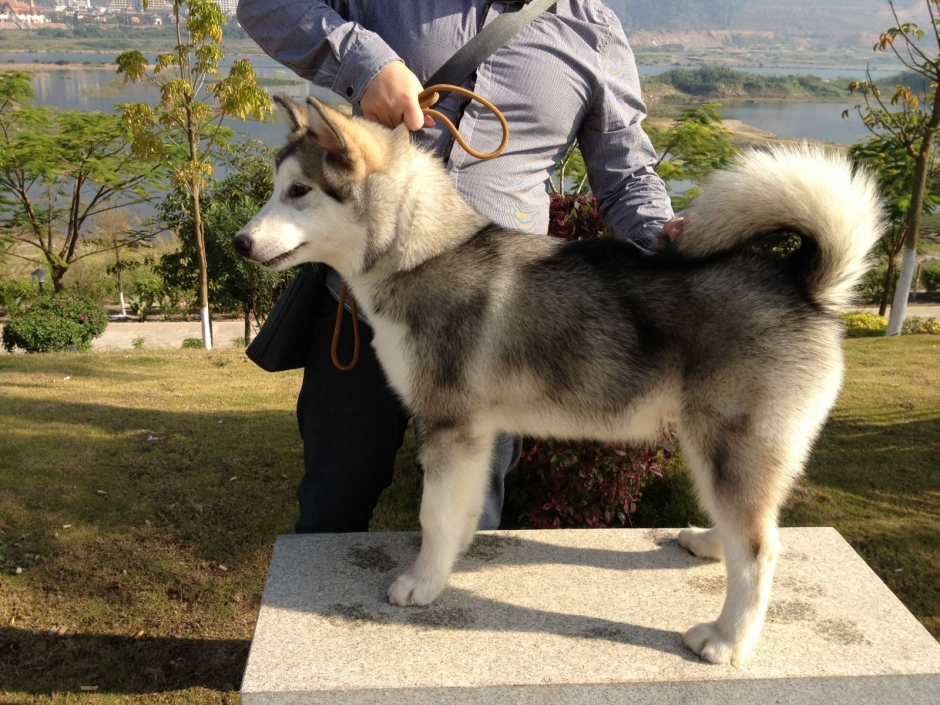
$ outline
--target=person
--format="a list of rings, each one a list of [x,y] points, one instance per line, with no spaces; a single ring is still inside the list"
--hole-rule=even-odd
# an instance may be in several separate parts
[[[265,52],[300,76],[347,99],[361,115],[392,128],[405,124],[418,144],[440,156],[461,193],[477,210],[501,226],[539,235],[548,233],[549,197],[546,185],[555,165],[576,138],[581,149],[591,186],[604,219],[614,235],[646,248],[658,248],[681,231],[682,220],[674,217],[665,186],[654,170],[656,154],[641,124],[646,115],[634,59],[618,19],[600,0],[560,0],[486,59],[463,85],[497,105],[510,123],[510,139],[504,154],[489,162],[473,158],[457,146],[447,129],[423,115],[416,99],[426,79],[488,22],[528,0],[436,0],[422,3],[397,0],[239,0],[237,21]],[[297,414],[304,445],[305,473],[298,488],[300,511],[296,532],[337,532],[366,531],[381,492],[391,483],[396,454],[403,441],[409,415],[388,386],[370,345],[373,332],[362,319],[359,363],[348,373],[336,369],[329,355],[341,279],[334,271],[325,276],[330,295],[320,295],[311,329]],[[475,149],[487,151],[500,143],[501,133],[497,119],[478,104],[455,94],[445,94],[435,107],[452,120]],[[493,451],[491,488],[478,525],[481,529],[499,528],[504,476],[519,456],[518,438],[501,437]],[[346,310],[339,348],[341,361],[349,359],[352,348],[351,312]]]

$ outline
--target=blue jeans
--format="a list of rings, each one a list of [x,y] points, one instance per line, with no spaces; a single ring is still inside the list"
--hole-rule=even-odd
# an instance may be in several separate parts
[[[381,492],[391,484],[396,454],[402,443],[410,415],[389,387],[371,345],[373,331],[360,320],[361,349],[358,363],[351,371],[342,372],[333,365],[330,352],[338,303],[325,288],[319,297],[309,342],[302,387],[297,404],[298,425],[304,444],[305,472],[297,491],[301,513],[294,527],[297,533],[366,532]],[[503,503],[505,475],[518,459],[522,440],[505,435],[499,438],[494,449],[490,485],[478,528],[498,529]],[[338,351],[340,362],[351,360],[353,346],[352,316],[345,311]]]

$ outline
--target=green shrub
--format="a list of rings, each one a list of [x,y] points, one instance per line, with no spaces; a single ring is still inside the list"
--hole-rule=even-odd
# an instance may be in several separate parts
[[[149,311],[158,302],[162,302],[164,288],[163,283],[158,277],[141,277],[135,282],[134,287],[136,294],[136,298],[130,301],[129,306],[133,314],[141,321],[146,321]]]
[[[132,347],[135,349],[141,349],[145,348],[146,338],[142,336],[133,338],[132,343]]]
[[[182,349],[203,349],[204,345],[201,338],[185,338],[182,343]]]
[[[16,346],[30,353],[70,350],[73,346],[80,351],[91,348],[91,341],[103,333],[108,323],[107,312],[102,306],[89,299],[65,293],[60,293],[42,297],[20,312],[14,315],[3,329],[2,342],[5,349],[12,353]]]
[[[5,281],[0,281],[0,305],[11,315],[21,309],[28,302],[40,296],[38,284],[30,280],[12,279]]]
[[[881,266],[870,270],[866,273],[858,288],[864,301],[871,303],[876,303],[880,301],[884,290],[884,284],[887,271],[887,266]],[[899,268],[895,267],[893,275],[894,283],[896,287],[900,272]]]
[[[921,270],[920,281],[926,292],[932,294],[940,291],[940,264],[933,264],[929,265],[924,265]]]
[[[884,335],[887,328],[887,318],[874,314],[862,312],[849,312],[839,316],[846,328],[848,337],[867,337]]]
[[[912,316],[906,318],[902,326],[902,334],[908,335],[911,334],[923,334],[940,335],[940,320],[934,317],[928,317]]]

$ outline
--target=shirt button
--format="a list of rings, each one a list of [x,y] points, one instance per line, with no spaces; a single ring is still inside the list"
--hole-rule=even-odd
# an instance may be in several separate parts
[[[346,95],[350,97],[354,94],[354,90],[352,86],[348,86],[346,90]]]

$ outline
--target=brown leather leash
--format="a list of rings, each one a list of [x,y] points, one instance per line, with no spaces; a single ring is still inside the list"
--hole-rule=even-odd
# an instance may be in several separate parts
[[[438,84],[425,89],[418,94],[418,101],[424,115],[440,121],[447,127],[458,144],[469,154],[477,159],[486,160],[499,156],[508,144],[509,134],[508,124],[504,116],[493,104],[469,90],[455,85],[445,84]],[[485,153],[472,149],[460,134],[457,128],[445,115],[431,108],[439,101],[442,92],[454,92],[477,101],[494,114],[499,121],[502,129],[502,139],[500,144],[493,152]],[[332,360],[336,368],[342,371],[348,371],[354,368],[358,361],[360,352],[360,332],[355,298],[349,294],[350,311],[352,318],[354,341],[353,355],[349,363],[343,365],[338,358],[338,348],[342,325],[343,313],[347,296],[347,285],[345,280],[341,286],[331,351]]]

